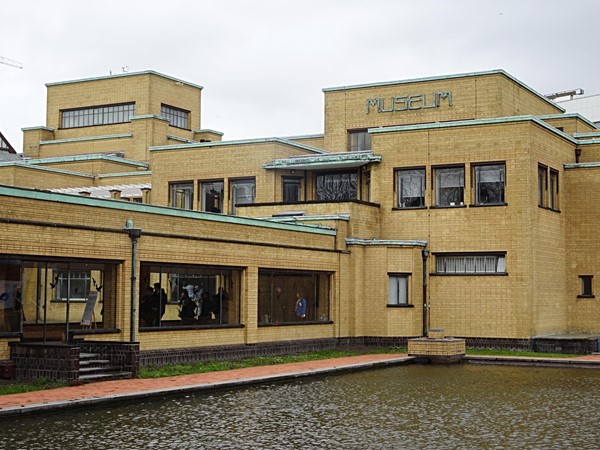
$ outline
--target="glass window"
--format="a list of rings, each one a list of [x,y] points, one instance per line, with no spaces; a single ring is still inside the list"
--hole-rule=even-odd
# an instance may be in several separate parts
[[[594,296],[592,283],[593,277],[592,275],[580,275],[579,277],[581,281],[581,292],[580,297],[592,297]]]
[[[458,206],[464,204],[464,167],[448,167],[444,168],[439,168],[435,169],[435,188],[436,206]]]
[[[316,200],[352,200],[357,199],[357,172],[338,172],[336,173],[322,173],[316,175]]]
[[[542,207],[547,207],[547,195],[546,195],[548,187],[548,174],[547,167],[542,165],[538,165],[538,205]]]
[[[349,150],[354,151],[371,150],[371,135],[366,131],[354,131],[349,133]]]
[[[126,103],[128,104],[112,105],[97,107],[91,107],[68,110],[61,111],[61,128],[71,128],[89,126],[104,125],[129,122],[135,114],[135,103]]]
[[[222,181],[204,182],[201,183],[202,197],[202,211],[219,213],[223,213],[223,200],[224,182]]]
[[[410,208],[425,207],[425,168],[420,168],[418,169],[405,169],[396,171],[397,195],[397,208]]]
[[[295,177],[283,177],[282,181],[283,189],[283,203],[296,203],[301,201],[301,178]]]
[[[236,215],[236,205],[249,204],[254,203],[255,197],[255,179],[244,179],[242,180],[237,180],[231,181],[230,188],[231,188],[232,210],[232,214]]]
[[[59,272],[57,275],[57,287],[56,291],[57,299],[62,300],[83,300],[87,299],[90,291],[91,276],[89,271],[69,271],[65,272]]]
[[[241,269],[233,268],[202,266],[177,266],[141,263],[140,272],[139,327],[176,327],[180,326],[240,324]]]
[[[179,128],[185,129],[189,129],[189,111],[166,105],[162,104],[161,107],[161,115],[169,120],[170,125]]]
[[[19,332],[21,328],[21,324],[23,312],[23,306],[21,265],[19,261],[0,261],[0,332]]]
[[[558,171],[551,169],[550,172],[550,182],[549,197],[550,197],[549,201],[549,205],[552,210],[559,211],[559,175]]]
[[[408,297],[409,275],[405,274],[399,274],[397,275],[389,275],[389,296],[388,305],[409,305]]]
[[[475,204],[479,205],[498,204],[505,204],[505,164],[494,164],[492,165],[480,165],[474,166],[475,200]]]
[[[175,208],[186,209],[190,210],[193,209],[193,194],[194,188],[192,183],[186,182],[188,183],[174,183],[170,184],[170,206]]]
[[[506,273],[505,258],[505,254],[454,254],[450,255],[436,255],[436,274],[481,274]]]
[[[260,269],[259,274],[258,323],[276,325],[288,323],[295,323],[308,321],[315,322],[329,321],[330,273],[284,270],[272,270]]]

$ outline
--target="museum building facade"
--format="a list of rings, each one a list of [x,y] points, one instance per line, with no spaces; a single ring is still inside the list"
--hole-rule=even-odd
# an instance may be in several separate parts
[[[502,70],[324,89],[325,117],[323,135],[225,141],[221,132],[200,128],[202,87],[152,71],[48,84],[46,125],[24,129],[22,159],[1,161],[0,276],[1,284],[0,361],[20,360],[24,348],[55,343],[67,349],[124,345],[134,349],[133,366],[206,357],[214,354],[289,351],[349,344],[405,345],[407,339],[427,335],[429,329],[443,329],[446,335],[466,338],[469,345],[531,348],[549,339],[558,346],[568,347],[558,336],[580,335],[577,351],[590,351],[600,333],[600,309],[594,295],[600,252],[594,226],[600,214],[600,130],[583,116],[570,113]]]

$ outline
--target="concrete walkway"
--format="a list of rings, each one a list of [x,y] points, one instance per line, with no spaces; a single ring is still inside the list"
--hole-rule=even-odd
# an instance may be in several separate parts
[[[44,412],[52,410],[93,405],[102,403],[121,402],[131,400],[177,394],[210,389],[225,388],[237,386],[263,383],[343,371],[347,371],[411,363],[414,358],[403,354],[369,354],[331,359],[238,369],[207,373],[148,379],[129,379],[100,382],[25,393],[0,396],[0,418],[10,416]]]
[[[46,412],[52,410],[118,402],[205,390],[271,382],[343,371],[348,371],[412,363],[415,358],[406,354],[369,354],[349,357],[237,369],[225,371],[149,379],[130,379],[100,382],[25,393],[0,396],[0,419],[4,417]],[[464,361],[468,363],[512,365],[600,368],[600,353],[568,359],[560,358],[517,357],[499,356],[467,356]]]

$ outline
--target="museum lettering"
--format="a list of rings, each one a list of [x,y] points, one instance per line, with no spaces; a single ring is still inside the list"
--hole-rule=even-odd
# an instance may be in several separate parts
[[[394,96],[387,98],[370,98],[366,100],[366,114],[369,114],[374,108],[379,113],[399,111],[415,110],[431,108],[437,108],[441,106],[443,99],[448,106],[452,106],[452,94],[449,90],[448,92],[435,92],[428,98],[427,94],[417,94]]]

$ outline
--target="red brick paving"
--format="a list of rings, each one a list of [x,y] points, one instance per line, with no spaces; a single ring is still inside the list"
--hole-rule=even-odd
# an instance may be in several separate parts
[[[25,393],[4,395],[0,396],[0,416],[19,410],[46,409],[75,402],[94,402],[121,396],[140,397],[165,393],[169,391],[200,389],[210,387],[216,384],[230,385],[258,382],[262,379],[292,377],[344,369],[350,369],[354,367],[382,365],[407,360],[407,354],[370,354],[364,355],[331,359],[255,367],[216,372],[149,379],[129,379],[100,382]],[[600,364],[600,353],[573,358],[572,361],[596,361]]]
[[[0,396],[0,414],[4,408],[25,407],[29,405],[50,404],[58,402],[70,402],[79,400],[139,393],[146,393],[177,388],[250,380],[263,377],[282,376],[322,371],[330,369],[350,367],[360,364],[382,363],[408,356],[405,354],[370,354],[364,355],[331,359],[255,367],[215,372],[148,379],[129,379],[99,382],[81,385],[64,387],[26,393],[4,395]]]

